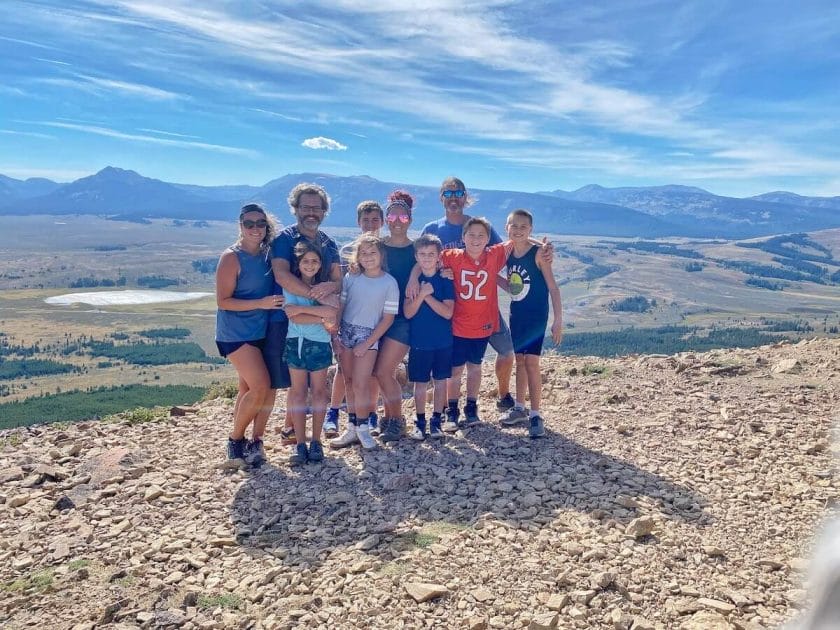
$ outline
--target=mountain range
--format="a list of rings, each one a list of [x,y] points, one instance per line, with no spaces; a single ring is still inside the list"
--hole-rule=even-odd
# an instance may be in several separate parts
[[[807,197],[781,191],[741,199],[716,195],[697,187],[677,186],[606,188],[592,184],[573,191],[558,190],[534,193],[493,190],[469,190],[477,202],[467,212],[485,216],[495,224],[502,225],[508,213],[515,208],[528,208],[534,213],[537,231],[579,235],[649,238],[675,236],[736,239],[840,227],[840,197]],[[333,202],[327,225],[355,226],[357,202],[367,199],[383,201],[394,188],[404,188],[416,197],[414,224],[416,228],[443,215],[438,188],[380,181],[366,176],[345,177],[313,173],[288,174],[258,187],[244,185],[204,186],[170,183],[142,176],[136,172],[108,166],[97,173],[66,184],[35,178],[23,181],[0,175],[0,215],[48,214],[53,215],[82,214],[104,215],[115,219],[168,218],[190,220],[234,220],[241,204],[254,201],[263,203],[285,223],[290,222],[286,197],[295,184],[308,180],[325,186]]]

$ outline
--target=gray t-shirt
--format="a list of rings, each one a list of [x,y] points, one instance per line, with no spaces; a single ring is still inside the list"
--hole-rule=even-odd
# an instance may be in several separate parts
[[[355,275],[347,272],[342,283],[341,300],[343,307],[342,322],[357,326],[361,326],[373,329],[380,323],[383,314],[397,314],[399,303],[399,289],[396,281],[388,272],[376,277],[369,277],[363,274]]]

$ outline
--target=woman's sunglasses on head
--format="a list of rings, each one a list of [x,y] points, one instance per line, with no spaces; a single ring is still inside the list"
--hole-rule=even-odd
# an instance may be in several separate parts
[[[453,197],[460,198],[464,197],[466,194],[466,190],[445,190],[441,193],[443,197],[448,199]]]
[[[258,220],[254,221],[254,220],[243,219],[241,222],[242,226],[246,229],[259,228],[265,228],[268,226],[268,222],[265,220]]]

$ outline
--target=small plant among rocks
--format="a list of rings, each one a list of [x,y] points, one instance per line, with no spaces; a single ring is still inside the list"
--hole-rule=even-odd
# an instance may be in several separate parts
[[[53,571],[48,569],[32,573],[28,577],[19,579],[3,584],[0,590],[8,592],[43,591],[52,586],[53,580]]]
[[[207,390],[203,400],[211,400],[219,398],[234,399],[238,396],[238,383],[232,382],[218,383],[212,384]]]
[[[239,610],[242,605],[242,598],[232,593],[226,593],[215,595],[200,595],[197,602],[198,608],[204,610],[213,610],[219,608],[231,610]]]
[[[138,407],[110,416],[106,416],[102,421],[109,422],[123,422],[130,425],[134,425],[155,422],[159,422],[167,418],[168,414],[166,409],[161,407],[148,408],[146,407]]]

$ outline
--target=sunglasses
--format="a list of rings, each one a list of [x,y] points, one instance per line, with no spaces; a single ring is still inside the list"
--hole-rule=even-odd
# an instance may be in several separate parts
[[[398,221],[402,223],[408,223],[410,220],[410,216],[406,214],[388,213],[385,219],[389,222],[396,222]]]
[[[466,194],[466,190],[445,190],[441,193],[443,197],[448,199],[453,197],[460,198],[464,197]]]
[[[267,228],[268,224],[267,220],[256,220],[256,221],[245,219],[241,221],[242,226],[246,229],[258,228],[262,229]]]

